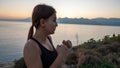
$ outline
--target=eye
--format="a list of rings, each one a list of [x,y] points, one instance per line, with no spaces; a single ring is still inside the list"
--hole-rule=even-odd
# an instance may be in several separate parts
[[[56,22],[56,19],[54,19],[53,22]]]

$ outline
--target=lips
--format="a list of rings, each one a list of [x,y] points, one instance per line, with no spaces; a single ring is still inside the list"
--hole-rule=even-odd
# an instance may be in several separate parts
[[[55,31],[56,29],[56,27],[52,29]]]

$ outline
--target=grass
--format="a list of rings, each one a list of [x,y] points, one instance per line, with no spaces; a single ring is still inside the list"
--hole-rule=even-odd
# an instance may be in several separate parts
[[[108,35],[103,38],[104,39],[95,40],[92,38],[86,42],[84,42],[84,43],[77,46],[73,47],[73,53],[71,53],[68,57],[66,61],[67,62],[66,65],[70,65],[74,64],[69,62],[77,62],[75,65],[77,65],[78,68],[119,68],[120,66],[120,36],[118,33],[117,37],[114,33],[112,37],[111,37]],[[72,57],[74,52],[74,57],[78,57],[75,59],[77,59],[76,61],[72,58],[69,58],[71,55]],[[70,64],[67,64],[68,63]]]

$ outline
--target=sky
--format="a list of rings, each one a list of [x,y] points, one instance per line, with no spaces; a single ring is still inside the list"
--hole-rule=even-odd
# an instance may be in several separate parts
[[[31,17],[33,9],[37,4],[46,4],[52,6],[56,9],[57,13],[57,17],[60,18],[66,17],[73,18],[82,18],[80,17],[87,18],[94,18],[98,17],[111,18],[120,18],[120,0],[0,0],[0,18],[26,18]]]

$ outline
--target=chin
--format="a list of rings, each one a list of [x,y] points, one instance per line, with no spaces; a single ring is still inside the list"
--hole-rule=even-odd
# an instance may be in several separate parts
[[[54,34],[56,32],[50,32],[52,33],[48,33],[50,34]]]
[[[52,34],[56,33],[54,32],[52,33],[50,34]]]

